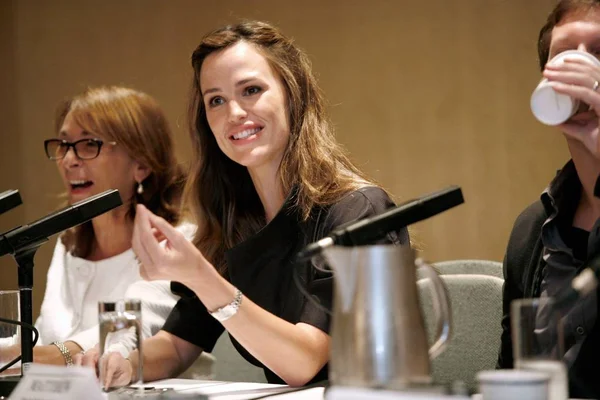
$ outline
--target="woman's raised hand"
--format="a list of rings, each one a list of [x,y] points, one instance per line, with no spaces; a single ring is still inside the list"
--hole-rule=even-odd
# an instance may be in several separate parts
[[[184,283],[198,274],[201,270],[200,268],[210,265],[196,247],[180,232],[162,218],[155,215],[142,205],[137,205],[132,242],[133,249],[141,264],[140,272],[143,278],[149,280],[170,280]],[[161,239],[167,240],[165,244],[161,243]]]

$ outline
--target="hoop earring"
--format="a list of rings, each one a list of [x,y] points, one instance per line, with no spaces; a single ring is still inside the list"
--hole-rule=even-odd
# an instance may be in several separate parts
[[[137,193],[138,195],[142,195],[144,191],[144,190],[143,186],[141,182],[139,182],[137,188]]]

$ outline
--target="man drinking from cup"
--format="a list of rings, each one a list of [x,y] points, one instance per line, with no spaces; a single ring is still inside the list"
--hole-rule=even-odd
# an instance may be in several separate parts
[[[539,33],[538,52],[544,80],[532,95],[532,110],[537,118],[550,125],[556,125],[564,135],[572,159],[564,166],[535,203],[526,208],[516,220],[509,242],[504,263],[505,282],[503,304],[502,339],[498,367],[511,368],[514,364],[511,335],[510,305],[513,300],[521,298],[554,297],[569,284],[587,264],[588,260],[600,251],[600,199],[593,194],[600,175],[600,133],[598,113],[600,109],[600,65],[590,55],[597,59],[600,54],[600,0],[560,0]],[[564,353],[563,360],[568,368],[570,397],[598,398],[600,394],[600,381],[596,373],[600,357],[600,327],[597,322],[599,296],[594,292],[579,300],[563,314]],[[542,91],[556,97],[556,102],[546,102]],[[566,113],[564,119],[558,114]]]

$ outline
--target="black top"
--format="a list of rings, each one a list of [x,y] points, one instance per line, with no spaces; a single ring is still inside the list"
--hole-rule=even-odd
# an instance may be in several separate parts
[[[569,162],[544,192],[540,199],[525,209],[518,217],[511,233],[504,261],[504,279],[502,331],[501,347],[498,362],[499,368],[513,368],[513,361],[510,318],[510,304],[514,299],[539,297],[543,295],[553,295],[579,273],[586,260],[599,248],[598,233],[594,228],[594,234],[572,227],[573,215],[580,196],[581,186],[572,163]],[[570,397],[585,398],[598,398],[600,394],[600,383],[595,374],[600,358],[600,327],[595,318],[598,308],[597,292],[587,298],[580,300],[567,314],[564,321],[565,345],[565,360],[568,366]],[[590,316],[594,317],[592,322]]]
[[[302,221],[293,203],[293,195],[288,198],[280,211],[270,223],[252,237],[228,250],[225,255],[227,266],[227,279],[249,299],[266,310],[292,323],[308,323],[328,333],[330,323],[328,314],[303,296],[295,285],[293,278],[294,269],[315,301],[331,310],[332,286],[333,280],[330,273],[318,271],[308,262],[293,265],[295,256],[306,245],[323,237],[340,225],[378,214],[395,205],[381,188],[365,187],[347,195],[335,205],[314,209],[308,221]],[[210,352],[224,329],[222,325],[209,314],[206,308],[196,296],[188,296],[180,299],[166,321],[162,329]],[[257,360],[232,337],[232,342],[240,354],[249,362],[264,369],[267,380],[272,383],[284,383],[281,379]],[[408,235],[405,228],[398,233],[389,234],[381,243],[408,243]],[[327,379],[327,367],[323,367],[310,383]]]
[[[569,161],[555,177],[540,197],[547,216],[541,230],[541,237],[544,248],[543,253],[543,259],[546,265],[542,271],[542,279],[540,287],[540,297],[554,297],[561,291],[574,279],[584,266],[585,262],[596,250],[600,244],[600,237],[584,230],[573,227],[573,221],[581,197],[582,187],[573,162]],[[563,359],[568,368],[572,366],[578,355],[585,337],[592,329],[595,323],[597,315],[597,304],[596,293],[592,292],[562,312],[562,331],[564,335],[564,350]],[[540,321],[536,321],[540,338],[553,329],[543,329],[545,324]]]

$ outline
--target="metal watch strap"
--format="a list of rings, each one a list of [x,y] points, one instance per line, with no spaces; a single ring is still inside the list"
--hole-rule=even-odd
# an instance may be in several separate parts
[[[233,301],[229,304],[215,311],[210,313],[214,318],[221,322],[222,322],[230,318],[237,313],[242,301],[242,293],[239,289],[235,289],[237,290]]]
[[[64,343],[59,341],[56,341],[51,343],[51,344],[56,346],[57,347],[64,358],[65,362],[67,366],[72,366],[74,365],[71,354],[70,350],[66,347]]]

